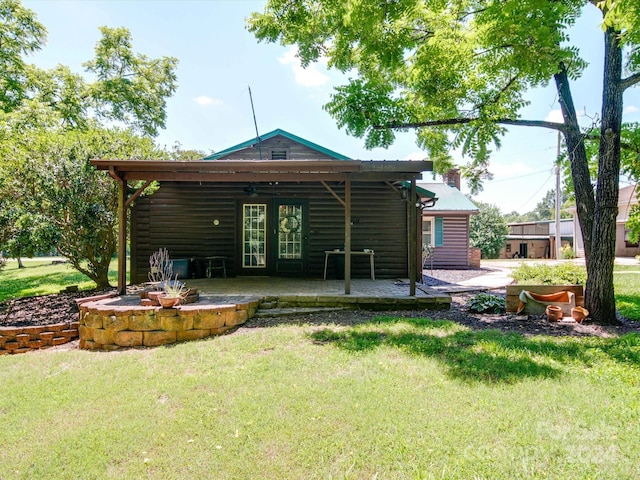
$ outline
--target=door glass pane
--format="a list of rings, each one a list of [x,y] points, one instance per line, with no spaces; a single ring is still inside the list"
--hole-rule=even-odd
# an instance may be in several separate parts
[[[302,259],[302,229],[303,221],[302,211],[303,213],[302,205],[280,205],[278,212],[278,259]]]
[[[245,204],[243,207],[243,268],[265,268],[266,266],[266,204]]]

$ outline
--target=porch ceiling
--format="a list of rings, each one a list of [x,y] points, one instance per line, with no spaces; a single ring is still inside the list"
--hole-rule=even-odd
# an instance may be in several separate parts
[[[90,163],[99,170],[109,171],[112,177],[125,180],[192,181],[225,182],[292,181],[302,182],[351,180],[356,181],[387,181],[408,180],[420,177],[422,172],[432,170],[433,165],[432,161],[397,161],[325,160],[259,160],[171,161],[104,159],[93,159]]]

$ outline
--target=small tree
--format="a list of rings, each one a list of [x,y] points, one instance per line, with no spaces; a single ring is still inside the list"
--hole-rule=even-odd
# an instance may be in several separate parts
[[[155,146],[150,139],[140,137],[128,130],[95,127],[85,131],[67,131],[48,132],[40,136],[41,143],[31,145],[40,147],[38,153],[42,156],[31,161],[37,187],[35,191],[41,210],[56,229],[58,236],[56,246],[59,252],[69,259],[74,268],[83,273],[96,282],[97,288],[103,289],[109,287],[108,272],[110,263],[117,249],[117,184],[109,177],[97,171],[90,165],[89,160],[97,156],[113,155],[122,158],[155,156]]]
[[[34,12],[23,7],[19,0],[0,0],[0,185],[0,199],[11,199],[0,203],[0,222],[11,226],[0,233],[0,246],[11,246],[15,252],[32,252],[46,237],[40,233],[40,217],[45,216],[44,225],[55,228],[57,250],[69,259],[74,267],[94,280],[100,289],[108,286],[107,271],[116,247],[117,186],[107,175],[97,173],[87,162],[96,157],[142,158],[167,157],[156,150],[151,140],[166,123],[166,100],[177,88],[175,71],[178,59],[170,57],[152,58],[133,52],[131,36],[127,29],[101,27],[101,39],[96,44],[94,58],[83,64],[92,77],[89,81],[62,65],[46,70],[27,64],[24,57],[42,47],[46,39],[46,29],[38,23]],[[114,122],[124,128],[113,128]]]
[[[506,222],[497,206],[476,201],[473,202],[479,207],[479,213],[471,217],[470,224],[470,236],[471,246],[481,250],[483,258],[497,258],[501,249],[505,243],[506,236],[509,232]]]

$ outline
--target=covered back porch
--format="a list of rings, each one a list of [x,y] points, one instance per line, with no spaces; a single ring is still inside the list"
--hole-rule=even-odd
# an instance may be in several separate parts
[[[341,211],[335,219],[342,225],[342,254],[344,258],[344,280],[340,282],[343,295],[352,295],[352,282],[351,261],[354,250],[352,243],[352,225],[357,225],[359,219],[352,216],[352,188],[376,181],[385,189],[397,192],[397,202],[406,207],[399,216],[407,218],[398,224],[406,227],[395,231],[395,236],[390,240],[400,252],[405,252],[401,261],[408,269],[393,275],[408,275],[408,295],[417,296],[416,285],[421,257],[419,245],[419,213],[421,205],[416,190],[416,181],[423,171],[431,170],[432,164],[426,161],[373,161],[339,160],[325,161],[303,160],[294,161],[254,160],[175,161],[121,160],[92,160],[92,164],[99,169],[108,171],[120,186],[119,210],[118,255],[118,288],[121,294],[125,291],[126,267],[127,221],[129,208],[152,181],[169,182],[175,184],[240,185],[253,182],[271,183],[281,185],[286,182],[303,185],[320,185],[327,195],[340,205]],[[367,206],[370,213],[380,210],[381,202],[376,198],[371,198]],[[386,218],[381,210],[377,220],[371,224],[371,235],[375,235],[378,224]],[[227,237],[231,245],[238,245],[239,234],[232,231]],[[129,190],[129,182],[144,181],[141,187],[134,191]],[[302,232],[302,238],[315,238],[317,231]],[[239,204],[237,199],[230,198],[225,201],[234,207]],[[407,182],[408,188],[403,192],[398,187],[399,182]],[[186,211],[183,218],[189,220],[192,214]],[[181,196],[177,195],[171,201],[181,201]],[[266,208],[266,201],[256,206]],[[218,226],[225,222],[216,223],[217,217],[212,224]],[[299,278],[292,284],[300,286]],[[371,277],[373,277],[373,260]]]

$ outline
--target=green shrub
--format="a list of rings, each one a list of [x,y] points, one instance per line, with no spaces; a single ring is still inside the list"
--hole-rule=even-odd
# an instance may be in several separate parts
[[[587,276],[585,267],[571,262],[556,265],[540,264],[539,263],[529,264],[522,263],[519,267],[513,270],[510,275],[518,283],[523,284],[530,283],[535,284],[558,285],[585,285]]]
[[[472,298],[467,304],[469,311],[479,313],[504,313],[506,310],[506,300],[502,297],[485,293],[480,293]]]
[[[566,244],[561,247],[561,251],[560,254],[562,259],[575,259],[576,255],[575,250],[568,244]]]

